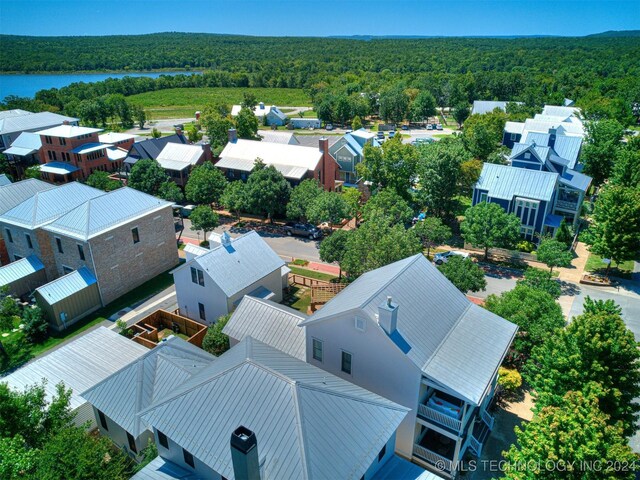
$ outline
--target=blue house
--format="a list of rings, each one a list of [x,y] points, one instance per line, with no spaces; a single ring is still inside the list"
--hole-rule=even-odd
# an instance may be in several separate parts
[[[270,126],[284,126],[287,122],[288,118],[285,113],[282,112],[279,108],[275,106],[271,106],[269,111],[266,115],[266,124]]]
[[[363,128],[346,134],[331,146],[329,151],[339,165],[339,179],[347,184],[355,184],[358,179],[356,168],[357,164],[363,160],[364,154],[363,154],[365,145],[380,146],[373,132],[368,132]]]

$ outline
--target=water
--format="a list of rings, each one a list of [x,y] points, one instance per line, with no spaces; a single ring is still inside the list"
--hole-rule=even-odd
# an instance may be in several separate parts
[[[153,78],[157,78],[161,75],[171,75],[201,73],[190,71],[175,72],[111,73],[64,74],[26,74],[6,75],[0,74],[0,100],[10,95],[15,95],[21,97],[33,97],[37,91],[45,89],[56,88],[60,88],[76,82],[96,82],[104,80],[108,78],[122,78],[126,76],[141,76]]]

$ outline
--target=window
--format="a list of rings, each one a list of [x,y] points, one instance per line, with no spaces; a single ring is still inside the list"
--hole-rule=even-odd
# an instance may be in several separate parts
[[[133,239],[133,243],[135,244],[140,242],[139,233],[138,228],[136,227],[131,230]]]
[[[5,230],[8,242],[11,243],[13,243],[13,240],[11,230],[7,228],[5,228]]]
[[[205,307],[204,306],[202,303],[198,303],[199,312],[199,316],[201,320],[206,321]]]
[[[530,159],[531,155],[529,152],[526,152],[524,155],[524,159]]]
[[[342,354],[341,363],[341,368],[342,372],[347,373],[345,374],[351,375],[352,371],[352,356],[349,352],[342,351],[341,356]]]
[[[107,431],[108,431],[108,427],[105,415],[104,414],[104,413],[98,410],[98,414],[100,423],[102,427],[103,428]]]
[[[356,330],[363,332],[365,331],[365,324],[366,326],[364,319],[356,317],[355,320],[355,326]]]
[[[129,432],[125,432],[127,433],[127,437],[129,448],[133,453],[137,453],[136,443],[135,442],[135,438]]]
[[[203,286],[205,285],[204,280],[204,272],[201,270],[194,268],[196,267],[191,267],[191,277],[192,283],[195,283],[200,285]]]
[[[488,197],[488,193],[484,193],[484,192],[480,194],[480,202],[487,202]]]
[[[80,259],[84,261],[85,260],[85,256],[84,252],[83,245],[78,244],[77,246]]]
[[[61,241],[61,239],[56,237],[56,239],[55,237],[58,252],[62,254],[63,253],[64,253]]]
[[[517,137],[517,134],[515,133],[511,133],[510,136],[510,140],[512,141],[516,141]]]
[[[313,359],[318,361],[321,362],[323,361],[323,342],[319,340],[315,339],[312,340],[313,352]]]
[[[189,452],[187,450],[183,449],[183,456],[185,463],[194,468],[195,464],[194,463],[193,455]]]
[[[52,143],[52,138],[49,136],[45,136],[45,142],[48,144],[52,144],[53,142]]]
[[[63,270],[63,274],[65,274],[65,275],[70,273],[73,272],[73,269],[67,266],[64,265],[62,266]]]
[[[198,278],[198,284],[202,286],[204,286],[205,285],[204,280],[204,275],[202,270],[197,270]]]
[[[25,236],[27,243],[29,249],[33,249],[33,246],[31,238],[29,234],[25,234]]]
[[[386,453],[386,445],[384,445],[378,455],[378,461],[382,460]]]
[[[163,447],[167,449],[169,448],[168,445],[168,440],[165,434],[159,431],[157,431],[158,439],[159,444]]]
[[[62,146],[66,145],[66,141],[65,138],[60,137],[59,139],[60,143],[60,145],[64,145]]]

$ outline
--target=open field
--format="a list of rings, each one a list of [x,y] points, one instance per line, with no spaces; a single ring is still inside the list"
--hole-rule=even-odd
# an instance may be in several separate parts
[[[207,104],[218,102],[222,102],[229,105],[241,103],[244,93],[252,93],[259,101],[263,101],[267,105],[292,106],[311,106],[311,102],[302,89],[255,88],[178,88],[148,92],[127,97],[128,101],[132,104],[142,106],[147,112],[151,119],[178,118],[186,118],[194,116],[195,111],[204,109]]]

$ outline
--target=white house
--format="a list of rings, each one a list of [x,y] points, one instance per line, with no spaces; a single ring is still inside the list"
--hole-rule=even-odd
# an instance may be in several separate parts
[[[226,232],[220,237],[221,244],[211,245],[211,250],[204,254],[190,253],[193,257],[182,265],[172,271],[180,314],[204,323],[215,323],[219,317],[233,311],[245,294],[279,302],[283,299],[283,287],[288,270],[284,262],[254,230],[235,238],[231,238]]]

